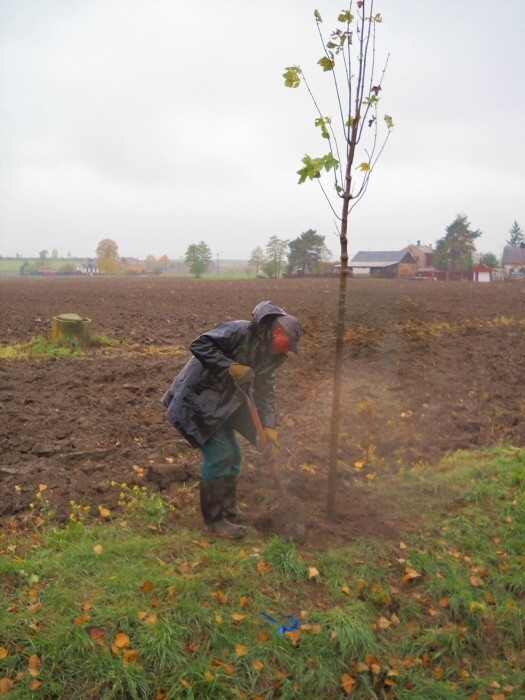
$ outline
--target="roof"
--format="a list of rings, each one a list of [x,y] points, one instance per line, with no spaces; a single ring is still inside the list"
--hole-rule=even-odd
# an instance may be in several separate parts
[[[478,263],[477,265],[473,267],[473,271],[476,272],[491,272],[493,268],[490,267],[483,263]]]
[[[525,247],[517,246],[505,246],[503,250],[503,254],[502,258],[503,264],[525,264]]]
[[[404,249],[406,250],[410,250],[411,248],[415,248],[423,252],[423,253],[430,254],[435,252],[432,246],[425,245],[411,244]]]
[[[352,259],[349,263],[349,267],[382,267],[403,262],[418,264],[412,255],[405,249],[398,251],[359,251]]]

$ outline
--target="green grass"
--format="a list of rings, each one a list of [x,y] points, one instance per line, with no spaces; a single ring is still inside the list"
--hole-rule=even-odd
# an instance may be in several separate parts
[[[525,449],[501,448],[448,456],[437,468],[421,468],[368,485],[379,492],[423,494],[418,503],[411,503],[411,516],[418,515],[418,531],[403,533],[402,544],[361,540],[342,550],[310,551],[275,537],[265,541],[252,533],[243,542],[203,541],[200,533],[178,526],[159,526],[163,508],[156,494],[136,494],[134,508],[123,498],[122,513],[114,513],[104,522],[90,522],[77,506],[67,527],[55,524],[44,494],[35,501],[35,527],[21,532],[4,530],[0,535],[0,689],[12,683],[8,698],[184,698],[298,698],[344,698],[342,680],[351,678],[352,697],[362,699],[434,700],[502,697],[511,700],[523,697],[524,672],[523,638],[525,538]],[[279,636],[277,626],[261,616],[263,610],[282,625],[290,614],[301,622],[299,629]]]

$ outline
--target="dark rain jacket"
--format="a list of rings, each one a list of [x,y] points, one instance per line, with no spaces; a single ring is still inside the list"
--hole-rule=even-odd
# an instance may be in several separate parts
[[[237,320],[223,323],[195,339],[189,346],[193,356],[179,373],[162,399],[168,421],[194,446],[201,446],[226,421],[252,443],[256,445],[256,431],[244,398],[237,388],[228,371],[233,362],[250,366],[255,374],[253,385],[253,397],[264,426],[275,427],[275,370],[286,360],[286,354],[270,355],[272,321],[278,316],[286,315],[284,311],[271,301],[258,303],[252,313],[253,321]]]

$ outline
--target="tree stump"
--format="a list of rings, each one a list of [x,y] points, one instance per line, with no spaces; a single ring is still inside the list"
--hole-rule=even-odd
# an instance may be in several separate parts
[[[78,341],[82,346],[90,343],[91,319],[82,317],[76,314],[61,314],[61,315],[53,317],[51,337],[53,341],[60,340],[67,342]]]

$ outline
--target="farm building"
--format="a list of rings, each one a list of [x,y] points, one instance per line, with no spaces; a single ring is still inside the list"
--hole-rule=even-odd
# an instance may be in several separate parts
[[[473,267],[473,280],[477,282],[489,282],[493,281],[493,269],[482,263],[480,263]]]
[[[356,254],[348,264],[348,267],[354,277],[393,278],[406,278],[414,276],[417,270],[418,265],[414,257],[406,249],[399,251],[361,251]]]
[[[525,245],[521,244],[520,246],[505,246],[503,251],[502,262],[505,274],[510,276],[515,275],[525,275]]]
[[[433,266],[434,260],[434,252],[435,252],[431,246],[423,245],[418,239],[417,244],[409,244],[404,250],[410,253],[415,260],[419,268],[429,268]]]

